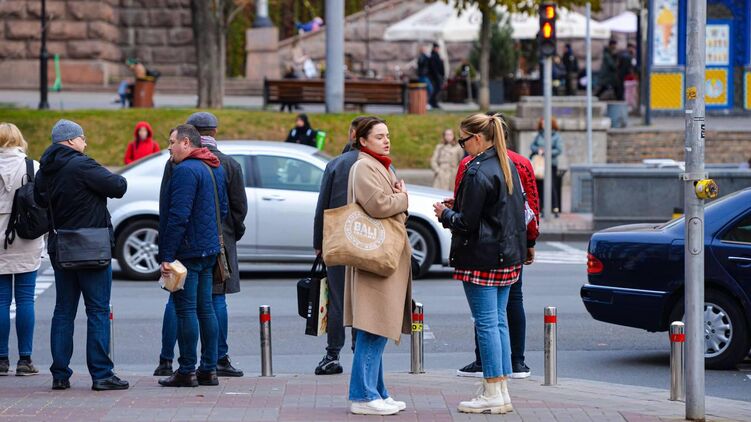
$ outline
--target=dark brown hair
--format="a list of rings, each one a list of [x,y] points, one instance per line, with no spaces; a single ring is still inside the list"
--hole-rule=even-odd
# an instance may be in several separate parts
[[[362,117],[362,118],[357,125],[355,131],[355,138],[353,141],[353,147],[359,150],[362,146],[360,142],[360,138],[366,138],[370,133],[375,125],[380,124],[386,124],[385,120],[375,116]]]
[[[554,131],[558,131],[559,129],[557,121],[555,117],[551,117],[551,129]],[[543,130],[544,126],[544,118],[541,117],[538,121],[538,130]]]

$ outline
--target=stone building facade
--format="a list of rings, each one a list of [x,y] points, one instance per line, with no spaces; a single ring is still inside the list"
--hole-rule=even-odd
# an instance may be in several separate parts
[[[148,67],[157,69],[165,75],[195,77],[195,54],[191,25],[190,0],[47,0],[47,48],[50,56],[59,55],[63,84],[101,86],[115,84],[129,72],[123,62],[130,57],[136,57],[144,61]],[[0,2],[0,87],[37,87],[41,30],[41,0],[6,0]],[[49,68],[50,83],[55,77],[53,63],[50,59]]]

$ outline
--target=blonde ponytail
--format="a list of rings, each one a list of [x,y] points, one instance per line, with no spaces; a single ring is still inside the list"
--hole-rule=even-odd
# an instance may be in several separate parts
[[[507,190],[509,195],[513,194],[513,181],[506,144],[503,126],[506,123],[497,114],[490,117],[493,128],[493,141],[504,177],[507,186]]]

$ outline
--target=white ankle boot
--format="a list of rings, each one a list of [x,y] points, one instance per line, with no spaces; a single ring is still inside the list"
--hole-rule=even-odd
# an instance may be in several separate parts
[[[366,415],[392,415],[399,412],[399,408],[395,405],[388,404],[382,399],[377,399],[369,402],[352,402],[350,409],[353,414]]]
[[[385,403],[397,407],[399,411],[402,411],[406,409],[406,402],[394,400],[392,397],[389,397],[385,399],[384,400]]]
[[[483,380],[481,389],[478,392],[478,396],[469,401],[459,402],[458,411],[466,413],[479,413],[502,414],[506,413],[504,400],[501,388],[501,382],[489,383],[485,380]]]
[[[506,379],[500,383],[501,385],[501,392],[504,402],[504,411],[507,412],[511,412],[513,411],[513,407],[511,403],[511,401],[508,390],[508,380]]]

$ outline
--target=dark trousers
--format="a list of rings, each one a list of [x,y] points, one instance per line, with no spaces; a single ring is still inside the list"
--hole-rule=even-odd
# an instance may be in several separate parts
[[[439,107],[438,102],[439,95],[441,91],[442,81],[439,79],[431,79],[432,90],[429,97],[429,103],[432,107],[437,108]]]
[[[327,326],[327,345],[326,350],[328,355],[334,357],[338,357],[345,341],[345,330],[343,324],[343,300],[344,292],[345,270],[344,266],[327,267],[327,279],[329,287],[328,321]]]
[[[509,298],[507,306],[507,315],[511,348],[511,358],[512,364],[524,363],[525,359],[524,353],[525,347],[526,325],[526,318],[523,305],[522,284],[522,277],[520,273],[520,279],[510,287]],[[480,367],[482,364],[478,343],[477,332],[475,328],[475,352],[476,362]]]
[[[93,381],[109,378],[113,375],[113,364],[108,355],[110,343],[110,329],[109,310],[112,280],[111,265],[103,269],[93,270],[67,270],[55,268],[56,302],[51,324],[51,350],[53,362],[50,368],[53,378],[61,380],[70,378],[73,373],[69,366],[73,351],[74,324],[80,297],[83,296],[87,318],[86,360],[89,372]]]
[[[558,166],[551,166],[551,173],[553,174],[552,185],[552,192],[551,196],[552,202],[552,210],[558,209],[559,213],[561,210],[561,203],[560,194],[561,188],[562,178],[558,176]],[[537,187],[539,195],[539,203],[541,214],[544,207],[544,180],[536,180]]]
[[[177,340],[177,316],[172,295],[170,296],[164,310],[162,332],[162,350],[160,354],[160,360],[167,360],[172,361],[174,358],[174,351]],[[225,294],[212,294],[212,303],[218,326],[218,360],[228,357],[228,345],[227,341],[228,333],[228,314]]]

